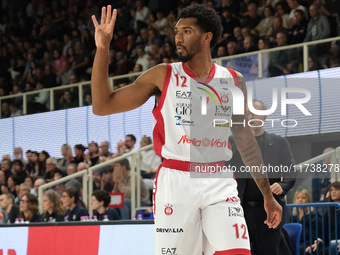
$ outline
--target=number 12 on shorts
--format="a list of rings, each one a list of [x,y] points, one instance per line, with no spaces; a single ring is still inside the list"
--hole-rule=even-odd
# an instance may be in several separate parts
[[[242,237],[240,238],[244,239],[248,239],[247,234],[246,236],[247,232],[246,226],[245,224],[241,224],[241,232],[243,232]],[[232,226],[235,228],[236,239],[239,239],[240,237],[240,233],[238,224],[237,223]]]

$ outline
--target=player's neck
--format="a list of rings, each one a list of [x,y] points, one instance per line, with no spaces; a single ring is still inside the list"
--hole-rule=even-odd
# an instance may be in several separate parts
[[[191,72],[198,78],[204,79],[208,78],[209,75],[213,65],[212,59],[210,53],[208,54],[198,54],[194,56],[191,60],[186,63],[186,65]]]

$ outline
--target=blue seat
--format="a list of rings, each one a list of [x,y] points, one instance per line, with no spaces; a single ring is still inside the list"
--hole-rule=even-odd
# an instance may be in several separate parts
[[[300,255],[300,249],[299,247],[301,235],[302,229],[302,224],[298,223],[286,223],[283,227],[287,232],[291,242],[294,247],[296,251],[295,255]]]

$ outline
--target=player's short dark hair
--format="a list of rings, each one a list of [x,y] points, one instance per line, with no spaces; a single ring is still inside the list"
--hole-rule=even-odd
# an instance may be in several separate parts
[[[109,193],[107,191],[97,190],[93,192],[92,196],[93,196],[100,202],[104,202],[103,204],[106,209],[110,203],[111,199]]]
[[[192,5],[187,7],[180,11],[178,15],[178,20],[182,18],[196,18],[197,22],[196,24],[200,27],[200,29],[206,33],[206,32],[210,32],[214,35],[210,43],[210,47],[214,47],[216,45],[222,34],[223,28],[221,23],[221,19],[220,17],[215,10],[205,6],[196,4],[197,5]]]

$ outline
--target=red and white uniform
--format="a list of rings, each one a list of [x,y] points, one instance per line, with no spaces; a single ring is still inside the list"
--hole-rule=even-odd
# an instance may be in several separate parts
[[[156,231],[156,254],[199,255],[206,254],[250,254],[248,233],[239,199],[237,193],[237,185],[231,173],[218,172],[224,167],[224,161],[228,161],[233,155],[228,141],[229,133],[229,125],[232,114],[233,97],[229,89],[232,86],[238,86],[235,71],[214,64],[208,77],[204,82],[196,78],[183,62],[168,64],[167,71],[160,100],[153,111],[155,120],[153,133],[155,152],[164,160],[156,175],[154,191],[154,207]],[[206,174],[201,172],[211,172]]]

